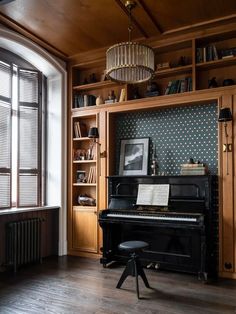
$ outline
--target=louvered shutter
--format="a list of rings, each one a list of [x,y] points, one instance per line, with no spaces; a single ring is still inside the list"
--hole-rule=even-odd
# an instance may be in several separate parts
[[[40,198],[41,172],[41,139],[39,131],[41,128],[40,124],[41,118],[41,93],[40,86],[41,76],[39,72],[22,69],[18,69],[19,95],[19,104],[18,143],[19,147],[18,154],[18,207],[36,206],[40,205],[39,202]]]
[[[7,208],[11,207],[11,104],[12,68],[9,64],[4,63],[0,61],[0,208]]]

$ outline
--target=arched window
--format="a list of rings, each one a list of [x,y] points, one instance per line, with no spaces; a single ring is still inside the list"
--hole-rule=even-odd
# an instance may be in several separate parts
[[[41,73],[25,60],[8,51],[1,49],[0,64],[0,164],[0,208],[43,206],[44,190],[44,182],[45,160],[44,156],[45,148],[45,115],[46,99],[45,94],[46,79]]]

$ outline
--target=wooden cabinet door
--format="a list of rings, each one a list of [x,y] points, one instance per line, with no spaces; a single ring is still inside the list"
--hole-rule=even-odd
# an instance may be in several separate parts
[[[97,213],[96,209],[92,208],[83,207],[83,208],[75,206],[73,208],[73,223],[72,228],[73,228],[72,232],[73,238],[73,249],[79,250],[84,252],[97,253],[97,237],[98,239],[97,232],[98,234],[97,225]]]

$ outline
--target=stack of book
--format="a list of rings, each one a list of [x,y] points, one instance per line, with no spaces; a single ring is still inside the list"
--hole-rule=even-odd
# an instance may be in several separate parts
[[[203,175],[207,174],[207,168],[204,164],[200,163],[196,163],[190,164],[192,163],[188,163],[186,164],[181,164],[181,175]]]
[[[75,138],[86,137],[88,136],[88,133],[86,124],[82,122],[77,121],[75,122],[74,123],[74,132]]]

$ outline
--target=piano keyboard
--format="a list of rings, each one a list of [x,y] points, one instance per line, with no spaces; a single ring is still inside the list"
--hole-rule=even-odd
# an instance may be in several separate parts
[[[113,213],[109,213],[108,212],[107,217],[111,217],[133,219],[149,219],[165,221],[169,221],[192,222],[198,222],[198,217],[189,216],[173,215],[159,214],[153,215],[147,214],[141,213],[143,214],[133,214],[119,213],[115,212]]]

